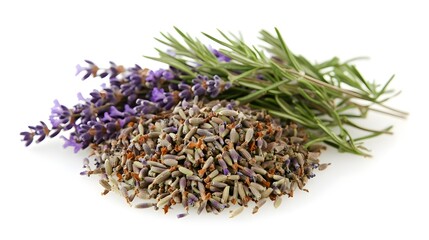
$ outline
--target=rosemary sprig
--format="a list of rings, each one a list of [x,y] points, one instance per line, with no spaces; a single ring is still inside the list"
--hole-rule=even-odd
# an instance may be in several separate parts
[[[218,31],[224,39],[219,39],[205,33],[202,34],[222,46],[221,53],[230,58],[230,62],[220,62],[205,44],[176,28],[175,29],[182,39],[178,40],[170,34],[162,34],[163,39],[156,39],[171,48],[175,53],[174,57],[158,49],[160,56],[150,58],[167,64],[177,69],[183,73],[183,79],[191,79],[198,74],[212,76],[217,75],[230,81],[235,86],[226,93],[232,95],[241,103],[250,103],[253,107],[265,109],[271,114],[284,119],[293,121],[309,129],[311,139],[307,145],[323,142],[337,148],[342,152],[347,152],[365,156],[369,156],[368,151],[363,145],[362,140],[384,134],[391,134],[391,126],[381,130],[373,130],[357,124],[350,119],[366,118],[368,111],[375,111],[402,118],[406,117],[408,113],[385,106],[385,102],[400,93],[392,91],[388,87],[392,80],[393,76],[382,86],[366,81],[351,61],[342,62],[336,57],[318,64],[313,64],[302,56],[295,55],[288,47],[277,28],[274,35],[265,30],[261,31],[261,40],[267,45],[262,49],[247,45],[241,38]],[[367,133],[362,136],[353,136],[349,133],[350,128],[355,128]]]

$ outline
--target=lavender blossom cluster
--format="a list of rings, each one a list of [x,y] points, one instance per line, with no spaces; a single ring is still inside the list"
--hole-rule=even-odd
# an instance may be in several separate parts
[[[178,73],[174,68],[168,69],[160,69],[155,71],[143,68],[138,65],[129,68],[110,62],[110,68],[101,68],[91,61],[86,60],[86,66],[76,65],[76,75],[82,76],[82,81],[91,78],[108,78],[110,83],[102,85],[101,90],[93,90],[88,98],[84,98],[82,94],[78,94],[79,103],[70,108],[61,104],[55,99],[49,118],[51,126],[42,121],[38,125],[29,126],[29,130],[21,133],[26,146],[34,142],[39,143],[48,137],[53,138],[61,132],[71,130],[68,137],[61,136],[65,141],[64,147],[73,147],[75,152],[86,148],[92,144],[99,144],[109,139],[117,138],[120,130],[129,124],[134,124],[143,114],[155,114],[161,111],[170,109],[181,101],[193,99],[195,96],[216,98],[221,92],[230,88],[231,84],[217,76],[211,77],[198,75],[193,81],[191,85],[181,80]],[[227,61],[226,57],[216,52],[221,61]]]

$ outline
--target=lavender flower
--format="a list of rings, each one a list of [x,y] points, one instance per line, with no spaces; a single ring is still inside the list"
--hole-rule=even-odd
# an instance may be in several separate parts
[[[73,139],[73,135],[71,135],[69,139],[68,139],[63,136],[60,137],[65,141],[63,146],[64,148],[68,147],[72,147],[74,148],[74,152],[76,153],[80,150],[82,149],[82,144],[78,143]]]
[[[147,100],[141,99],[137,99],[136,104],[137,102],[137,106],[134,108],[135,110],[144,114],[155,113],[160,110],[157,104]]]
[[[231,60],[231,58],[230,58],[218,50],[216,49],[212,49],[210,46],[209,48],[210,50],[215,56],[218,60],[220,62],[230,62]]]
[[[162,102],[163,100],[166,96],[164,89],[155,87],[155,89],[154,87],[151,93],[151,97],[150,100],[153,102]]]
[[[70,122],[70,120],[71,114],[69,109],[65,106],[60,104],[58,100],[54,100],[54,107],[52,107],[51,112],[49,119],[51,123],[53,128],[57,128],[62,124],[66,124]]]
[[[207,81],[209,80],[207,76],[199,75],[198,74],[197,78],[193,79],[192,82],[194,85],[192,86],[192,90],[194,94],[194,95],[199,96],[205,95],[207,91]]]
[[[173,73],[168,70],[162,69],[160,69],[156,71],[149,71],[149,73],[147,77],[146,78],[147,83],[151,85],[152,87],[159,86],[166,80],[172,80],[174,77]]]
[[[23,141],[25,141],[25,146],[29,146],[33,141],[34,136],[34,132],[22,132],[19,134],[23,136],[22,142]]]
[[[79,103],[71,108],[66,107],[55,100],[49,119],[51,124],[51,129],[44,123],[30,128],[28,132],[22,132],[23,140],[28,147],[36,137],[36,142],[42,142],[47,136],[54,137],[62,131],[74,129],[67,139],[65,146],[72,146],[76,151],[87,148],[91,143],[101,143],[109,139],[117,137],[121,129],[131,122],[135,122],[139,116],[149,114],[156,114],[157,112],[170,109],[181,101],[189,101],[195,96],[206,96],[217,97],[219,93],[229,88],[230,84],[225,82],[217,76],[210,79],[206,76],[199,75],[196,79],[192,80],[193,86],[185,82],[176,83],[168,82],[175,78],[175,69],[168,70],[160,69],[154,72],[136,65],[130,68],[125,68],[110,61],[110,68],[100,68],[93,62],[86,60],[88,67],[76,66],[77,74],[84,73],[83,80],[91,76],[103,78],[109,76],[109,84],[103,84],[102,89],[92,91],[89,98],[84,98],[82,94],[78,94]]]
[[[191,81],[195,84],[191,87],[193,92],[196,96],[209,95],[213,98],[218,97],[219,93],[224,91],[230,88],[231,84],[228,82],[226,82],[216,75],[211,79],[210,79],[206,76],[198,75],[197,78],[196,78]]]
[[[82,67],[80,64],[76,65],[76,76],[83,72],[85,73],[83,77],[82,76],[82,80],[86,80],[88,78],[92,75],[95,77],[97,76],[97,73],[99,69],[97,65],[95,65],[92,61],[86,60],[84,61],[88,64],[90,65],[87,67]]]
[[[192,87],[189,85],[183,82],[182,82],[178,84],[178,89],[180,90],[179,95],[180,98],[189,101],[192,97]]]
[[[211,94],[209,95],[213,98],[217,97],[220,92],[228,89],[232,85],[229,83],[225,83],[219,76],[215,75],[212,80],[208,80],[207,83],[207,92]]]

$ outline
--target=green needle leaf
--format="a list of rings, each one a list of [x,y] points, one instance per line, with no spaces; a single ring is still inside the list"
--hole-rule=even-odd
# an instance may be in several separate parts
[[[169,34],[164,34],[157,40],[175,52],[174,57],[158,49],[159,56],[150,58],[167,64],[177,69],[181,74],[180,79],[192,85],[191,80],[198,74],[203,74],[213,78],[215,74],[234,85],[227,91],[221,94],[218,98],[238,100],[242,104],[249,103],[252,107],[264,109],[270,114],[287,121],[293,121],[308,129],[310,136],[306,146],[322,142],[334,147],[341,151],[365,156],[369,156],[368,152],[360,141],[383,134],[390,134],[390,126],[380,131],[358,125],[349,119],[363,119],[367,117],[368,113],[373,111],[396,117],[404,118],[409,114],[385,105],[388,100],[400,94],[388,88],[393,80],[393,76],[381,87],[372,82],[367,81],[351,62],[359,58],[343,62],[337,57],[333,57],[318,64],[312,63],[302,56],[295,55],[287,46],[279,30],[275,27],[275,35],[264,30],[260,32],[264,47],[260,48],[247,44],[240,35],[226,34],[218,29],[221,39],[205,33],[201,33],[210,40],[222,46],[220,53],[232,59],[227,62],[220,62],[208,47],[209,43],[204,43],[175,27],[179,39]],[[366,135],[357,137],[349,130],[354,128],[364,131]]]

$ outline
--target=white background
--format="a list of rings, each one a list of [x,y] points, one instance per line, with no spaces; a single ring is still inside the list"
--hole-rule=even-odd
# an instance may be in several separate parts
[[[428,239],[427,225],[428,221],[428,123],[427,119],[428,92],[428,12],[422,1],[299,1],[184,1],[70,1],[66,3],[58,1],[18,1],[1,1],[0,12],[1,130],[1,153],[0,239],[141,239],[148,238],[177,239],[181,238],[222,239],[349,239],[390,238]],[[312,60],[323,60],[336,55],[344,59],[359,56],[368,56],[372,59],[358,64],[367,78],[384,82],[395,72],[394,88],[403,90],[403,94],[390,103],[394,106],[408,111],[412,114],[405,121],[372,114],[367,124],[377,127],[395,123],[395,135],[379,137],[366,143],[372,150],[373,158],[366,159],[330,150],[321,156],[323,162],[331,162],[332,166],[308,183],[309,193],[299,192],[293,199],[285,199],[278,210],[267,204],[256,216],[249,209],[236,218],[230,220],[227,213],[218,216],[193,214],[183,219],[177,219],[175,215],[179,210],[167,215],[155,211],[130,208],[121,198],[113,194],[103,197],[97,179],[78,176],[85,153],[73,154],[71,149],[64,150],[58,138],[25,149],[18,133],[41,120],[47,120],[53,100],[57,98],[68,106],[76,102],[76,93],[81,91],[85,94],[102,84],[100,80],[82,81],[74,77],[74,66],[86,59],[94,60],[100,65],[107,66],[109,60],[129,66],[134,63],[153,68],[165,67],[161,64],[144,59],[141,55],[155,55],[154,47],[164,48],[152,39],[159,36],[160,31],[172,31],[173,24],[194,35],[202,31],[216,35],[216,28],[234,32],[241,31],[249,41],[257,44],[256,37],[258,31],[263,28],[272,30],[275,25],[281,30],[290,48]]]

